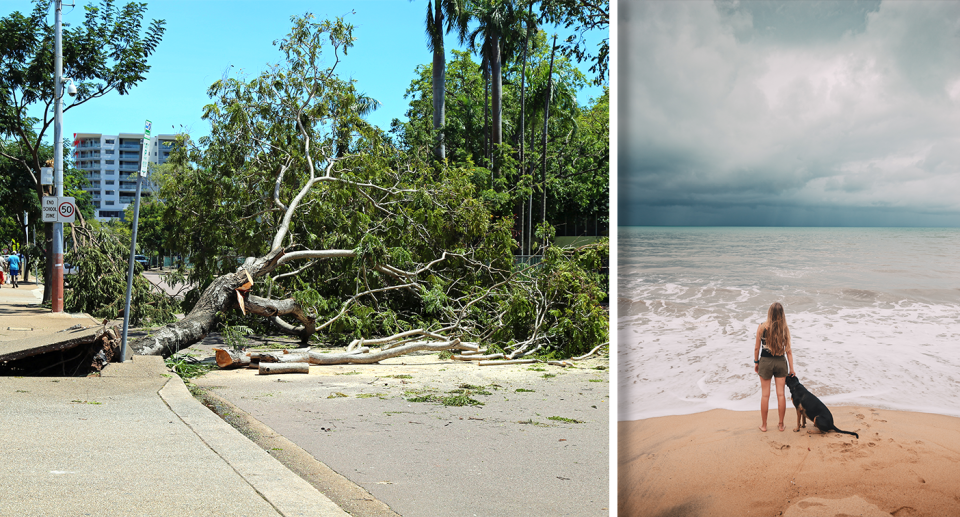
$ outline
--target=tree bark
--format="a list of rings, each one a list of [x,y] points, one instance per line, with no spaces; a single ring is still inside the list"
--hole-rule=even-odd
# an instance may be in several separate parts
[[[435,152],[437,159],[445,160],[445,143],[442,129],[445,123],[445,53],[441,34],[440,41],[434,43],[432,76],[433,102],[433,126],[436,133],[437,145]],[[442,31],[443,20],[441,6],[441,2],[437,0],[435,4],[435,27]]]
[[[492,81],[491,87],[492,109],[491,150],[491,154],[495,154],[499,152],[499,146],[503,143],[502,134],[502,66],[500,48],[500,42],[498,37],[493,37],[491,43],[491,57],[490,55]],[[499,156],[493,156],[493,174],[495,179],[499,176],[500,170],[500,161]]]
[[[263,257],[247,261],[241,269],[234,273],[223,275],[214,280],[206,289],[193,309],[183,320],[168,325],[139,339],[129,346],[136,355],[160,355],[166,357],[203,339],[215,326],[217,313],[232,303],[236,303],[236,289],[248,282],[248,278],[242,269],[246,269],[254,279],[267,274],[277,267],[277,263],[283,255],[283,248],[277,248]]]
[[[309,368],[310,364],[305,362],[292,362],[288,363],[260,363],[259,368],[259,374],[261,375],[283,373],[309,373]]]

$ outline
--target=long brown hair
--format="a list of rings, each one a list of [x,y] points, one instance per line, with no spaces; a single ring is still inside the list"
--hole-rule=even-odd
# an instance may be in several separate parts
[[[790,334],[785,317],[784,310],[782,306],[779,302],[775,302],[769,307],[766,322],[767,336],[766,343],[772,355],[779,356],[784,355],[786,349],[790,348]]]

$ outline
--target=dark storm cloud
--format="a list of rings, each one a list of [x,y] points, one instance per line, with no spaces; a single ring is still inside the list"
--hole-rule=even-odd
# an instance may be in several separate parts
[[[620,225],[671,224],[960,225],[960,40],[960,4],[951,2],[717,2],[630,2],[619,3],[619,162],[618,181]]]

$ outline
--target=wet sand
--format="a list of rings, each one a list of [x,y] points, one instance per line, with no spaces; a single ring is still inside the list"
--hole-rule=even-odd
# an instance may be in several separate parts
[[[824,516],[887,516],[902,517],[960,515],[960,419],[940,415],[855,407],[830,408],[838,428],[859,433],[860,439],[844,434],[808,434],[806,428],[794,433],[796,414],[790,406],[785,417],[786,431],[776,430],[776,410],[773,406],[767,432],[759,432],[759,411],[743,412],[716,410],[688,415],[618,422],[618,513],[621,517],[644,516],[772,516],[801,517]]]

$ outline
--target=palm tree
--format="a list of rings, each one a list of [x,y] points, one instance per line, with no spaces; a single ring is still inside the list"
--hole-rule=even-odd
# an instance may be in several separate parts
[[[446,65],[443,38],[444,34],[454,30],[461,42],[466,40],[468,18],[466,14],[465,0],[428,0],[426,24],[427,46],[433,53],[432,79],[433,97],[433,126],[438,135],[438,142],[435,151],[436,157],[442,160],[446,157],[442,129],[445,123],[445,79]],[[444,21],[446,21],[446,28],[444,31]]]
[[[468,11],[471,18],[480,24],[468,37],[471,46],[475,48],[479,45],[485,68],[489,66],[491,96],[492,126],[489,133],[492,149],[503,143],[502,132],[502,68],[505,62],[509,61],[522,45],[526,34],[524,22],[528,16],[525,3],[512,0],[474,0],[470,2]],[[494,174],[499,169],[494,163]]]
[[[334,131],[335,153],[338,158],[342,158],[347,152],[353,131],[370,126],[363,118],[379,108],[381,103],[375,99],[363,93],[357,94],[351,85],[342,101],[342,105],[338,106],[340,114],[337,119],[337,123]]]

